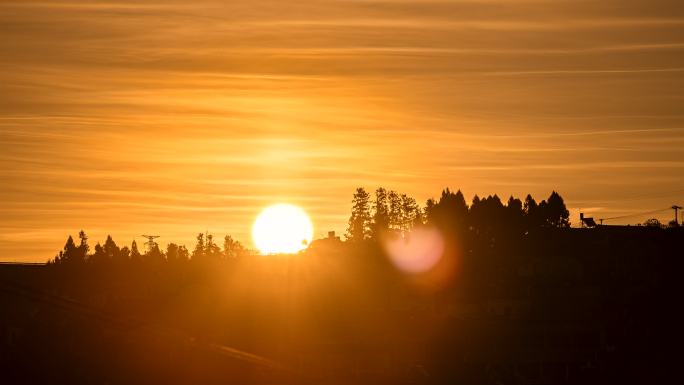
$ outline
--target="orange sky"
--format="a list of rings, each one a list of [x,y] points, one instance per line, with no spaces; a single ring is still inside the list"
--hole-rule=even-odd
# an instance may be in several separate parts
[[[220,237],[228,233],[251,246],[250,226],[261,207],[282,200],[300,205],[311,214],[319,237],[329,230],[345,231],[352,191],[358,185],[373,189],[380,185],[411,194],[423,203],[446,186],[462,189],[469,200],[474,194],[533,195],[542,200],[554,188],[563,194],[576,222],[577,208],[602,218],[684,204],[684,9],[680,1],[568,0],[374,1],[140,1],[124,3],[89,1],[4,1],[0,10],[0,260],[46,261],[61,248],[67,235],[86,229],[94,243],[111,233],[119,243],[128,243],[140,233],[159,233],[162,246],[173,240],[192,247],[195,233],[207,230]],[[657,216],[668,221],[673,214],[665,211]]]

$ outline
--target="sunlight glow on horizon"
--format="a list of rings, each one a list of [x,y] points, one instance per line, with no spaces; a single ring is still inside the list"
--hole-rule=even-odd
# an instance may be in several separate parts
[[[268,207],[261,212],[255,221],[252,230],[253,241],[260,253],[264,255],[286,253],[296,253],[308,247],[313,238],[313,226],[311,220],[304,210],[296,206],[289,204],[278,204]]]
[[[578,211],[600,219],[680,205],[684,188],[684,70],[684,9],[674,0],[625,0],[349,1],[306,0],[285,4],[271,0],[240,2],[204,0],[195,4],[177,0],[116,3],[105,0],[48,0],[36,2],[0,1],[0,89],[0,261],[44,262],[62,248],[68,235],[84,229],[93,245],[111,235],[120,244],[128,245],[140,234],[160,234],[162,248],[169,242],[194,247],[196,233],[208,230],[218,237],[230,235],[254,250],[250,230],[258,211],[271,204],[285,201],[304,208],[316,221],[315,238],[346,230],[353,190],[361,185],[371,193],[379,186],[407,193],[423,205],[446,187],[463,191],[469,204],[474,194],[544,198],[554,189],[562,194],[576,224]],[[671,220],[666,211],[658,219]]]

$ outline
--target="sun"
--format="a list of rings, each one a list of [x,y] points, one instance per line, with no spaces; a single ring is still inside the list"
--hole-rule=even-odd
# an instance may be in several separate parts
[[[311,220],[304,210],[296,206],[289,204],[277,204],[266,208],[257,217],[252,229],[252,236],[256,247],[263,254],[294,253],[298,252],[308,247],[313,237],[313,226]]]

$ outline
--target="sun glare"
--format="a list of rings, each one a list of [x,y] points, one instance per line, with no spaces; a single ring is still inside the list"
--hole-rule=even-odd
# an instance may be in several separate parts
[[[313,236],[313,226],[311,220],[304,210],[296,206],[288,204],[278,204],[266,208],[260,213],[255,222],[252,229],[252,236],[256,247],[262,254],[295,253],[306,248],[312,240]]]

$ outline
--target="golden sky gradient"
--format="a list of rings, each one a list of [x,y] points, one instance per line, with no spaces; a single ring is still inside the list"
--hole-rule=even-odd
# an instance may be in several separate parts
[[[576,224],[578,208],[601,218],[684,204],[684,7],[679,0],[623,0],[317,1],[13,1],[3,0],[0,9],[0,260],[48,260],[63,246],[66,236],[85,228],[94,243],[111,233],[116,241],[126,244],[142,233],[159,234],[162,247],[172,240],[192,247],[195,233],[208,230],[220,238],[229,233],[251,246],[250,227],[262,206],[284,201],[300,205],[312,215],[317,238],[329,230],[345,231],[353,188],[383,186],[411,194],[422,203],[445,187],[462,188],[468,200],[475,194],[524,195],[530,192],[540,200],[556,188],[565,198]],[[670,211],[658,215],[669,221]]]

